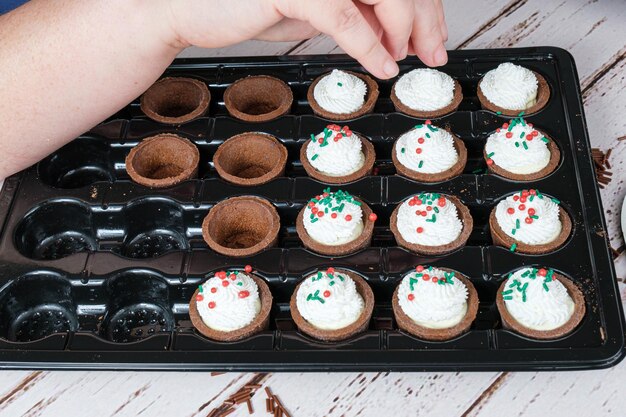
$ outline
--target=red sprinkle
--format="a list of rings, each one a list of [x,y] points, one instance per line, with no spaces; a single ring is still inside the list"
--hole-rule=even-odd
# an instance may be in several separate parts
[[[222,280],[222,284],[225,288],[226,287],[229,285],[229,281],[225,280],[223,282]]]
[[[203,301],[204,298],[202,294],[197,294],[196,297],[196,301],[198,302]]]
[[[515,209],[511,207],[510,206],[507,210],[507,211],[509,214],[513,214],[515,213]]]
[[[408,298],[409,301],[413,301],[415,297],[414,298],[414,294],[409,294],[407,298]]]
[[[502,126],[502,128],[506,129],[510,126],[509,125],[508,123],[504,123]]]
[[[335,272],[334,268],[333,267],[329,267],[328,269],[327,267],[327,274],[334,274]]]
[[[437,283],[439,279],[437,277],[433,277],[432,280],[433,283]]]
[[[529,217],[527,217],[526,216],[525,221],[527,224],[531,224],[533,221],[533,219]]]
[[[528,214],[532,216],[533,215],[537,212],[536,211],[534,208],[529,208],[528,210]]]
[[[218,271],[216,274],[216,275],[219,279],[223,279],[222,280],[226,278],[226,272],[224,271]]]
[[[538,131],[534,130],[531,132],[531,134],[533,137],[537,137],[539,133]]]
[[[335,124],[331,124],[327,126],[327,128],[334,131],[338,131],[340,130],[340,126]]]
[[[421,214],[424,218],[425,217],[427,216],[427,211],[422,211]]]
[[[213,287],[210,289],[211,293],[216,293],[217,291],[217,287]]]
[[[352,216],[348,214],[348,215],[345,216],[345,220],[347,221],[351,221],[352,220]]]
[[[327,298],[330,297],[331,293],[329,290],[325,290],[327,291],[324,291],[323,296]]]
[[[238,295],[239,298],[245,298],[249,296],[250,295],[249,291],[245,290],[243,290],[239,292]]]
[[[337,142],[343,137],[341,135],[337,135],[334,137],[334,141]]]
[[[430,121],[429,119],[425,121],[426,126],[427,125],[430,125],[431,123],[431,119]]]
[[[409,200],[408,204],[410,205],[408,206],[413,206],[417,204],[417,203],[415,199],[411,199],[412,200]]]
[[[420,205],[424,202],[420,199],[418,197],[416,200],[416,204],[419,205]]]
[[[318,141],[319,144],[322,144],[323,142],[323,138],[319,138]]]
[[[443,207],[446,205],[446,201],[444,197],[440,197],[438,200],[438,206]]]
[[[512,138],[513,135],[512,132],[508,131],[510,132],[508,132],[505,134],[506,138]]]
[[[502,130],[499,128],[497,128],[496,131],[498,133]]]
[[[528,134],[527,133],[526,138],[528,141],[532,141],[533,139],[533,138],[532,134]]]
[[[324,216],[324,212],[320,210],[317,212],[317,216],[320,217],[320,218]]]
[[[423,278],[424,280],[428,280],[430,279],[430,275],[428,274],[423,274]]]
[[[514,195],[513,198],[514,201],[518,201],[520,197],[518,195]]]
[[[416,271],[418,272],[422,272],[424,270],[424,266],[420,265],[416,266]]]
[[[326,192],[325,192],[321,195],[324,197],[328,197],[330,195]]]
[[[531,123],[527,123],[527,125],[531,128],[533,128],[533,124]]]
[[[315,214],[320,210],[316,207],[312,207],[311,210],[312,213]]]
[[[530,189],[529,192],[530,195],[536,195],[536,190],[534,189]]]
[[[421,154],[422,153],[422,149],[420,148],[416,148],[416,152],[417,154]]]
[[[229,277],[232,281],[236,280],[236,276],[235,274],[231,274]]]
[[[523,190],[521,194],[523,198],[524,197],[528,197],[530,193],[528,190]]]
[[[419,139],[418,137],[418,143],[422,144],[423,142],[424,144],[424,138],[420,137]]]
[[[523,211],[527,208],[526,207],[524,204],[520,204],[518,208],[519,208],[519,210]]]
[[[312,208],[313,207],[315,206],[315,203],[311,201],[311,202],[308,203],[308,206]]]
[[[521,196],[523,197],[520,197],[519,201],[522,203],[525,203],[527,201],[527,197]]]
[[[216,305],[215,302],[212,301],[208,303],[208,307],[211,309],[215,308]]]
[[[423,231],[423,227],[417,227],[417,230],[416,228],[417,233],[422,233]]]
[[[247,273],[251,273],[252,271],[252,267],[251,265],[247,265],[244,267],[244,271]]]
[[[490,158],[489,157],[486,161],[487,165],[491,166],[492,164],[493,166],[494,161]]]
[[[337,218],[337,213],[333,212],[332,214],[331,212],[331,218]]]
[[[375,213],[371,213],[369,216],[369,220],[374,222],[375,221],[377,220],[377,215]]]
[[[432,206],[427,206],[426,209],[428,211],[432,211]]]
[[[538,275],[542,276],[546,276],[547,274],[547,270],[543,268],[542,268],[538,270]]]

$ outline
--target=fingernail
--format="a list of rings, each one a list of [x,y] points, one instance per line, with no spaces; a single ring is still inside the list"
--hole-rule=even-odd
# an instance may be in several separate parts
[[[397,60],[402,60],[406,58],[408,53],[408,44],[403,47],[398,55]]]
[[[384,73],[389,77],[393,77],[397,75],[399,73],[399,69],[398,66],[395,61],[391,60],[387,60],[383,67],[383,69]]]
[[[434,62],[436,66],[441,66],[447,63],[447,53],[443,45],[439,45],[434,54]]]

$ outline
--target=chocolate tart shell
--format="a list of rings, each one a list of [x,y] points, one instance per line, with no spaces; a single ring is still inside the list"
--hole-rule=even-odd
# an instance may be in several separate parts
[[[508,116],[518,116],[519,113],[523,111],[525,116],[526,116],[536,113],[544,108],[548,102],[550,97],[550,88],[545,78],[541,75],[533,71],[533,72],[536,77],[538,82],[537,99],[535,104],[527,109],[517,110],[506,109],[498,106],[492,103],[486,98],[481,89],[482,78],[477,87],[477,95],[483,109],[491,111],[495,113],[499,112],[503,115]]]
[[[339,245],[325,245],[314,240],[307,232],[304,226],[304,213],[306,208],[306,204],[299,213],[296,220],[296,230],[299,237],[302,241],[305,247],[316,253],[333,257],[347,255],[358,251],[370,245],[375,221],[370,220],[369,216],[372,212],[371,208],[359,198],[354,199],[362,203],[361,207],[363,214],[364,227],[362,233],[353,241]]]
[[[286,83],[279,79],[274,77],[263,75],[247,76],[236,81],[227,88],[224,93],[224,101],[226,108],[230,115],[238,119],[249,122],[266,122],[277,118],[289,112],[293,101],[293,94],[290,88]]]
[[[502,322],[502,327],[522,335],[533,339],[546,340],[556,339],[571,333],[580,323],[585,316],[586,308],[584,296],[578,286],[567,278],[557,273],[552,276],[562,283],[566,288],[575,305],[573,314],[567,322],[558,328],[544,331],[531,329],[522,325],[508,312],[502,294],[505,288],[506,280],[504,280],[500,286],[496,295],[496,303]]]
[[[465,276],[457,271],[446,268],[438,268],[442,270],[455,273],[455,278],[463,282],[467,288],[468,292],[467,304],[467,312],[461,321],[453,327],[437,329],[425,327],[418,324],[409,317],[402,309],[399,303],[398,290],[399,292],[399,283],[393,294],[392,303],[393,311],[398,327],[402,330],[421,339],[432,341],[444,341],[452,339],[468,331],[476,317],[479,305],[479,301],[477,292],[469,279]]]
[[[210,339],[223,342],[231,342],[247,338],[268,328],[270,313],[272,306],[272,295],[267,285],[263,279],[253,274],[247,274],[254,280],[258,287],[261,304],[261,308],[258,314],[250,324],[239,329],[231,331],[221,331],[208,327],[203,321],[198,311],[196,303],[196,296],[198,293],[198,288],[194,293],[189,303],[189,315],[192,323],[196,330],[204,336]]]
[[[252,196],[243,196],[239,197],[233,197],[222,201],[212,207],[202,223],[202,234],[205,241],[211,249],[220,254],[231,257],[248,257],[259,253],[264,250],[273,246],[277,243],[280,226],[280,218],[274,206],[267,200]]]
[[[322,108],[317,102],[314,97],[314,91],[315,87],[320,80],[330,73],[323,74],[314,80],[307,91],[307,99],[314,113],[318,116],[335,121],[343,121],[357,118],[366,114],[371,113],[376,103],[379,93],[378,85],[375,80],[367,75],[361,73],[349,71],[343,71],[359,78],[365,82],[367,87],[367,90],[364,104],[361,108],[351,113],[343,114],[332,113]]]
[[[167,77],[159,80],[152,85],[140,98],[140,108],[146,116],[155,121],[166,124],[180,124],[188,122],[204,115],[208,109],[211,97],[209,90],[205,83],[192,78],[178,77]]]
[[[532,181],[544,178],[556,170],[560,162],[560,151],[558,146],[555,141],[542,132],[540,133],[550,140],[547,145],[550,153],[550,158],[547,165],[542,169],[534,173],[526,174],[516,174],[506,170],[496,164],[495,162],[491,165],[487,165],[488,170],[492,173],[511,180],[518,181]],[[486,162],[488,158],[485,148],[483,149],[483,156]]]
[[[460,235],[454,241],[444,245],[432,246],[410,243],[403,238],[397,227],[397,216],[400,205],[404,203],[404,200],[398,204],[392,213],[390,220],[390,228],[399,246],[419,255],[440,255],[448,253],[460,248],[465,245],[473,229],[473,219],[467,207],[456,197],[445,194],[442,194],[455,205],[463,225]]]
[[[453,166],[446,170],[438,173],[423,173],[412,170],[403,165],[398,159],[396,153],[396,149],[397,139],[394,143],[391,154],[393,163],[398,174],[416,181],[428,183],[443,182],[455,177],[461,174],[465,168],[467,161],[467,150],[462,140],[448,130],[448,132],[453,136],[454,146],[458,154],[458,160]]]
[[[189,140],[174,134],[164,133],[144,139],[130,151],[125,160],[126,171],[133,181],[144,186],[152,188],[164,188],[173,186],[189,179],[197,177],[200,156],[197,147]]]
[[[346,176],[331,176],[323,173],[312,166],[306,155],[306,150],[311,140],[307,140],[300,148],[300,160],[305,170],[309,176],[319,181],[330,184],[343,184],[355,181],[371,173],[376,157],[375,150],[373,144],[361,134],[355,132],[360,138],[362,145],[362,151],[364,155],[364,164],[360,169]]]
[[[284,174],[288,154],[286,148],[273,136],[268,134],[255,132],[246,132],[231,137],[219,146],[213,157],[214,166],[220,177],[232,184],[243,186],[253,186],[267,183]]]
[[[319,329],[311,324],[302,317],[297,307],[297,293],[300,287],[301,283],[297,285],[290,299],[290,310],[292,318],[300,332],[319,340],[327,342],[332,342],[345,340],[367,330],[373,310],[374,304],[374,294],[366,280],[356,273],[343,269],[335,268],[336,272],[341,272],[349,276],[355,283],[357,292],[360,294],[364,301],[364,307],[362,312],[358,319],[353,323],[343,328],[332,330]]]
[[[454,78],[454,83],[453,98],[451,103],[441,109],[429,111],[423,111],[415,110],[404,104],[401,101],[396,94],[396,88],[397,80],[393,85],[390,98],[396,110],[397,111],[413,117],[426,119],[442,117],[457,110],[463,99],[462,89],[460,83]]]
[[[505,233],[499,225],[496,218],[496,206],[491,211],[489,218],[490,233],[494,244],[509,249],[515,242],[516,246],[515,251],[520,253],[533,255],[549,253],[556,250],[564,244],[570,236],[572,229],[572,223],[570,217],[562,207],[559,207],[559,216],[562,226],[561,232],[554,241],[546,244],[536,245],[530,245],[514,239]]]

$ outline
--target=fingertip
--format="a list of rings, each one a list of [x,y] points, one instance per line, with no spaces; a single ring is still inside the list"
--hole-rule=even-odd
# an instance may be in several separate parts
[[[442,66],[446,64],[448,60],[448,57],[447,52],[443,44],[440,44],[435,51],[433,55],[433,60],[434,66]]]
[[[388,59],[383,66],[383,71],[386,77],[387,78],[391,78],[396,76],[399,72],[399,68],[397,64],[394,60]]]

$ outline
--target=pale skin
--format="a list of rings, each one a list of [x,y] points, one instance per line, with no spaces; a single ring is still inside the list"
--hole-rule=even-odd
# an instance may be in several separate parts
[[[220,48],[250,39],[281,41],[307,39],[321,32],[333,37],[341,48],[356,59],[372,74],[381,79],[393,78],[398,72],[396,61],[414,53],[428,66],[444,65],[447,59],[444,43],[448,38],[441,0],[113,0],[33,0],[0,18],[0,179],[26,168],[91,128],[135,99],[159,77],[180,51],[191,45],[209,48]]]

